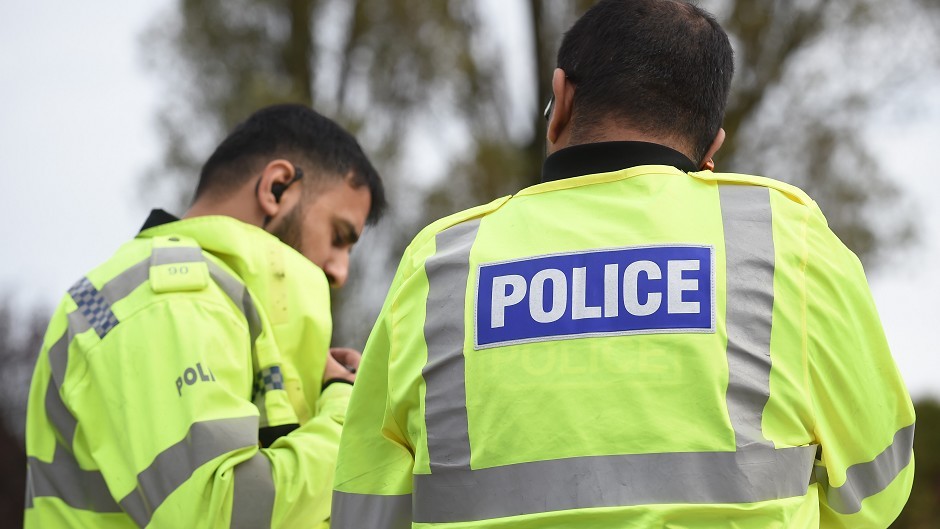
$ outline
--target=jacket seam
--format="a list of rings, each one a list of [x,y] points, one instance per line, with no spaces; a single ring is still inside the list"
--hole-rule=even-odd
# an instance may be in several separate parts
[[[810,374],[809,345],[809,290],[808,270],[809,262],[809,243],[808,239],[809,223],[811,211],[809,207],[804,207],[803,211],[801,231],[802,246],[801,265],[802,297],[801,302],[801,342],[804,384],[804,390],[809,404],[808,409],[812,423],[811,428],[814,439],[818,437],[817,432],[817,419],[815,409],[815,397],[812,387]]]

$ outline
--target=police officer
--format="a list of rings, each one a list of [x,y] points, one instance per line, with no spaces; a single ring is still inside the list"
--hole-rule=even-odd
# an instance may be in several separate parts
[[[349,253],[366,224],[377,221],[386,203],[380,178],[352,136],[333,122],[300,104],[263,108],[234,129],[203,166],[194,204],[182,220],[155,209],[136,238],[70,288],[51,320],[32,382],[27,419],[28,484],[25,522],[26,528],[103,527],[312,527],[326,524],[340,432],[354,375],[343,366],[357,366],[359,354],[349,350],[329,351],[331,332],[329,285],[339,287],[346,281]]]
[[[553,79],[542,184],[432,223],[408,246],[368,345],[343,433],[334,496],[333,528],[411,527],[411,523],[440,527],[732,527],[887,527],[905,504],[913,477],[912,442],[914,417],[909,396],[889,352],[859,260],[833,235],[815,202],[796,187],[762,177],[712,172],[712,158],[725,137],[721,125],[734,65],[729,40],[713,17],[687,2],[668,0],[601,0],[563,38]]]

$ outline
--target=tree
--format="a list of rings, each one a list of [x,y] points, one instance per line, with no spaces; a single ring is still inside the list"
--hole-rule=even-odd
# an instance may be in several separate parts
[[[156,22],[144,38],[153,67],[164,75],[172,89],[159,123],[166,139],[164,164],[150,176],[189,192],[200,161],[233,124],[263,104],[288,100],[310,103],[355,131],[385,177],[394,209],[385,224],[363,239],[369,254],[354,261],[352,285],[337,299],[336,340],[361,346],[380,304],[394,265],[408,239],[429,220],[515,191],[538,181],[545,133],[540,110],[547,99],[555,52],[563,31],[592,1],[530,0],[515,3],[399,0],[292,0],[272,3],[259,0],[180,0],[179,9]],[[927,0],[899,0],[887,8],[873,0],[848,0],[844,2],[712,0],[701,3],[718,14],[738,49],[738,77],[725,121],[730,136],[719,158],[719,169],[767,174],[802,186],[821,203],[835,231],[872,267],[891,250],[910,242],[916,233],[912,217],[889,172],[879,164],[861,130],[892,81],[913,73],[936,39],[931,31],[912,29],[908,19],[933,20]],[[520,49],[526,50],[523,69],[532,72],[523,100],[513,99],[506,58]],[[843,57],[859,53],[879,68],[879,76],[854,66]],[[873,53],[869,43],[891,38],[893,53]],[[517,21],[512,31],[505,30],[505,18]],[[516,38],[500,40],[499,27]]]
[[[900,213],[907,206],[895,182],[898,176],[891,173],[872,152],[875,147],[860,134],[875,108],[886,103],[898,84],[912,79],[936,45],[936,15],[925,3],[904,1],[887,4],[870,0],[835,2],[815,0],[801,2],[713,0],[704,4],[722,14],[723,24],[735,40],[738,74],[724,125],[732,133],[720,154],[735,171],[772,175],[802,187],[819,202],[835,232],[872,268],[893,251],[912,241],[917,235],[913,215]]]

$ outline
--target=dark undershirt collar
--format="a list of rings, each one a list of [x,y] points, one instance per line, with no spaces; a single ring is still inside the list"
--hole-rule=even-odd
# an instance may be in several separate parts
[[[140,229],[141,232],[148,229],[180,220],[179,218],[169,213],[162,209],[153,209],[143,225]]]
[[[698,170],[694,163],[681,153],[665,146],[653,143],[630,141],[616,141],[583,144],[564,148],[552,154],[544,161],[541,182],[547,182],[585,175],[611,172],[642,165],[662,165],[673,166],[684,172],[693,172]]]

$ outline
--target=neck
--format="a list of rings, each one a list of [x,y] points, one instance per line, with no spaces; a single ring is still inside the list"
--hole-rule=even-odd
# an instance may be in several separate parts
[[[262,225],[264,216],[257,207],[249,207],[237,196],[221,200],[213,200],[205,198],[197,199],[183,216],[186,219],[203,216],[228,216],[240,221],[260,227]]]
[[[694,158],[685,142],[680,141],[675,138],[649,134],[622,127],[610,126],[601,126],[594,129],[583,131],[577,131],[572,134],[570,142],[567,146],[572,146],[590,143],[625,141],[645,142],[659,144],[684,154],[689,159],[697,162]]]

